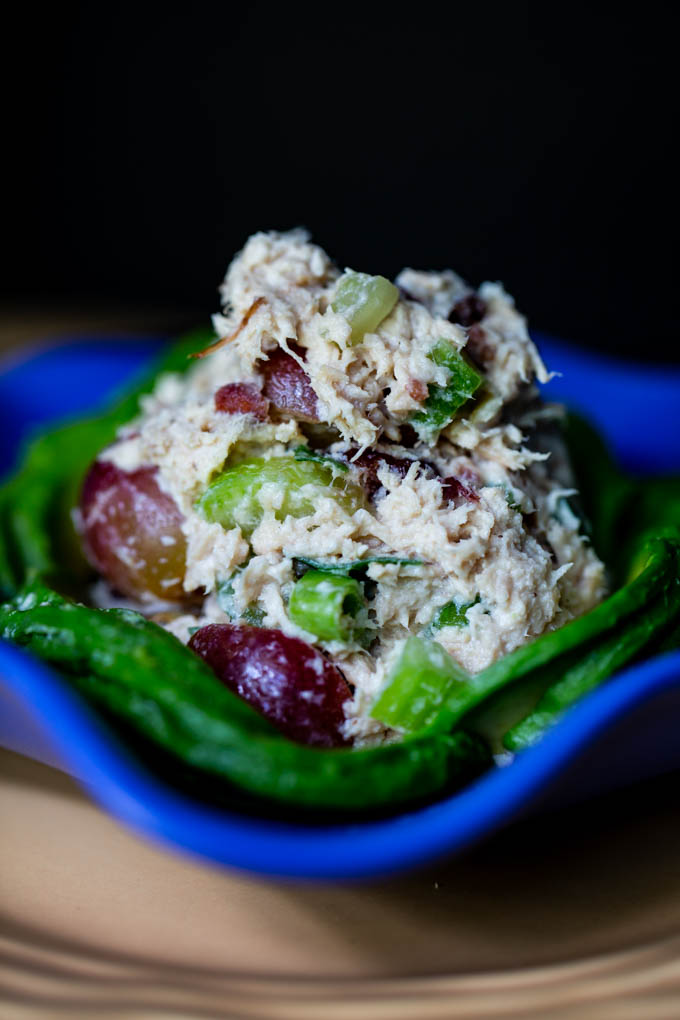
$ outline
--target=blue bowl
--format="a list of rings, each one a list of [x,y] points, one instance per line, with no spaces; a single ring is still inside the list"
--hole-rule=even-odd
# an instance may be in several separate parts
[[[381,820],[315,826],[262,819],[204,805],[166,786],[137,762],[108,726],[60,678],[35,659],[8,644],[0,643],[0,744],[59,767],[72,774],[99,803],[142,835],[218,864],[266,875],[321,879],[357,878],[394,873],[463,850],[514,818],[537,808],[554,807],[680,767],[680,651],[655,659],[623,672],[581,701],[538,745],[518,756],[511,765],[490,772],[457,793],[431,805]],[[587,414],[610,440],[624,466],[639,473],[680,470],[680,369],[629,365],[589,354],[549,338],[537,337],[546,361],[564,374],[545,387],[545,394]],[[40,425],[93,410],[144,366],[159,349],[160,339],[97,339],[46,347],[0,366],[0,470],[8,470],[15,461],[18,443]]]

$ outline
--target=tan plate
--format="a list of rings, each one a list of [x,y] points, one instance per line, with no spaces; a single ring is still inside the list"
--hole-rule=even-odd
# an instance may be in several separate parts
[[[150,846],[124,830],[91,803],[67,776],[4,750],[0,760],[0,1017],[28,1020],[54,1016],[147,1018],[156,1017],[342,1018],[577,1017],[655,1018],[680,1016],[680,826],[675,778],[666,778],[596,802],[517,825],[467,855],[414,875],[377,883],[339,886],[267,882],[215,870]]]
[[[0,1020],[207,1018],[281,1018],[287,1020],[381,1020],[506,1017],[653,1020],[680,1017],[680,824],[676,778],[655,781],[623,794],[519,825],[461,857],[414,876],[379,883],[340,886],[269,883],[213,870],[151,847],[124,830],[90,803],[67,776],[0,750]],[[197,318],[166,309],[75,311],[31,308],[0,311],[0,352],[41,336],[72,335],[99,329],[172,331]]]

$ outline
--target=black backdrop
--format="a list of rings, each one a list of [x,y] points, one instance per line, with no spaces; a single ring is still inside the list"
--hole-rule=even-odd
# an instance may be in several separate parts
[[[403,264],[435,268],[451,265],[473,282],[501,278],[535,326],[591,346],[645,358],[678,359],[677,243],[677,65],[675,25],[652,4],[626,12],[617,5],[447,5],[445,20],[434,4],[407,12],[346,4],[310,10],[279,5],[121,4],[62,4],[40,18],[35,8],[21,9],[5,39],[5,66],[9,62],[6,170],[3,293],[12,300],[172,301],[205,315],[217,307],[215,289],[232,254],[253,230],[306,225],[339,263],[393,276]]]

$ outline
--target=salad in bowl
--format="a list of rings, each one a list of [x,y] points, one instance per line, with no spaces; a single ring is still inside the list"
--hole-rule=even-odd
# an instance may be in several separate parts
[[[404,269],[395,280],[336,266],[303,230],[252,236],[228,268],[212,329],[185,336],[139,386],[102,416],[42,435],[28,448],[19,471],[0,489],[0,635],[43,659],[133,743],[211,798],[256,812],[286,811],[347,817],[394,812],[447,794],[540,740],[576,701],[627,664],[680,644],[680,488],[672,478],[639,485],[619,472],[593,429],[540,396],[551,375],[512,300],[497,282],[474,289],[454,273]]]

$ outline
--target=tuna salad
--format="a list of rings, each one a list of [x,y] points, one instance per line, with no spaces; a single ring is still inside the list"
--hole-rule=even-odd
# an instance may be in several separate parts
[[[231,263],[220,291],[222,310],[213,317],[215,341],[197,352],[188,373],[162,375],[113,444],[100,452],[85,481],[77,522],[90,561],[100,575],[92,596],[99,607],[127,600],[200,654],[228,684],[296,740],[326,746],[379,744],[400,739],[399,715],[385,707],[385,692],[408,671],[478,673],[512,651],[594,607],[606,595],[604,567],[583,533],[574,484],[560,429],[561,408],[542,403],[537,385],[550,377],[511,298],[497,282],[474,289],[453,272],[404,269],[395,280],[337,267],[303,230],[254,234]],[[295,705],[276,678],[286,669],[296,674]]]

